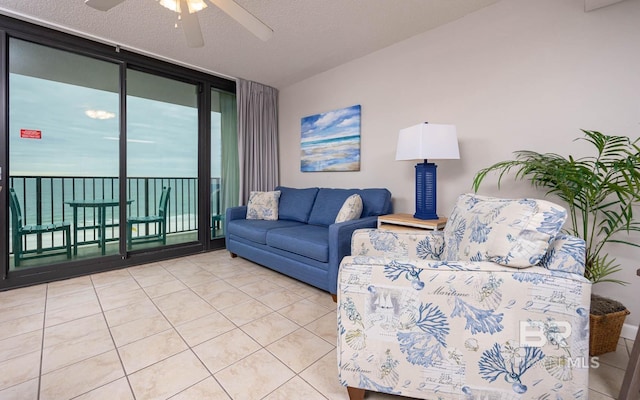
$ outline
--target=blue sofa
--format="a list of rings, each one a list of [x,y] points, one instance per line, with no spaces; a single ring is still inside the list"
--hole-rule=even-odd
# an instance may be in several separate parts
[[[343,257],[350,254],[352,233],[357,229],[366,228],[373,228],[377,226],[377,216],[392,213],[391,193],[386,189],[379,188],[365,189],[308,188],[302,189],[279,186],[274,189],[280,191],[277,220],[264,220],[246,219],[247,206],[231,207],[226,210],[225,227],[226,247],[233,257],[240,256],[336,295],[338,268]],[[345,200],[354,193],[360,194],[363,205],[362,213],[359,219],[334,224],[337,215]]]

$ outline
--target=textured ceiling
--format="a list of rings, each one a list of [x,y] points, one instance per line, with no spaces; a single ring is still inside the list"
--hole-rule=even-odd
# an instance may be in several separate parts
[[[174,28],[176,14],[158,4],[156,0],[128,0],[105,13],[86,6],[82,0],[0,0],[0,13],[73,33],[212,73],[229,77],[239,77],[281,88],[461,17],[498,1],[494,0],[235,0],[275,31],[273,37],[267,43],[258,39],[213,4],[198,13],[205,44],[203,48],[188,48],[181,30]]]

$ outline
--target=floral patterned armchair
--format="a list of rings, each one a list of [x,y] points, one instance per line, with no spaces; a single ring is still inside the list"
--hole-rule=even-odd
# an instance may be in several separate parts
[[[365,390],[375,391],[425,399],[585,399],[588,395],[588,319],[591,285],[583,276],[585,244],[581,239],[559,233],[567,214],[563,208],[547,201],[529,199],[509,200],[466,194],[459,197],[444,231],[389,231],[378,229],[360,229],[352,237],[352,255],[343,259],[338,278],[338,362],[340,383],[347,386],[351,400],[363,399]]]

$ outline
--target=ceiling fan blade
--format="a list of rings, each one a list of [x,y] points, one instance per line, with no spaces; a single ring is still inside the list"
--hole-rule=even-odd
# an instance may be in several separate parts
[[[209,0],[215,5],[237,21],[253,34],[262,40],[265,41],[269,40],[273,34],[273,30],[233,0]]]
[[[188,46],[193,48],[205,46],[198,18],[196,12],[190,14],[187,0],[180,0],[180,10],[182,10],[180,16],[180,21]]]
[[[123,0],[85,0],[85,4],[95,9],[102,11],[107,11],[125,1]]]

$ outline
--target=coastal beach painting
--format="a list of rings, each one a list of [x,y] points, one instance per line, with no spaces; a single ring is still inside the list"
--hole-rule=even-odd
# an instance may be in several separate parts
[[[349,107],[301,118],[301,172],[337,171],[360,171],[360,142],[361,108],[360,104]]]

